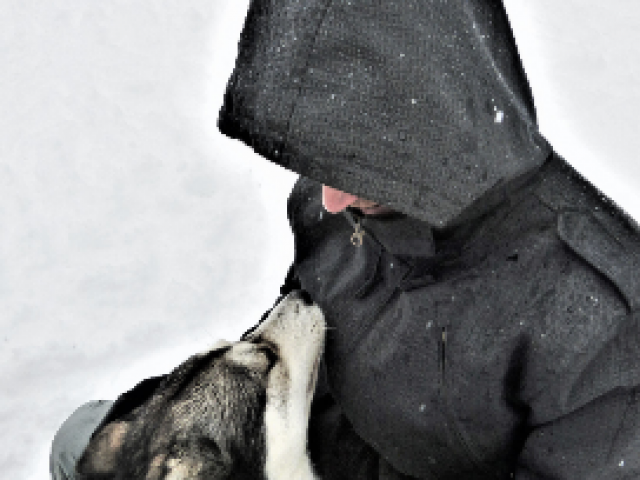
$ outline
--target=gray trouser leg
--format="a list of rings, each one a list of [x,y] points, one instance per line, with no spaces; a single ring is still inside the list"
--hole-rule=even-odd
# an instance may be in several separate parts
[[[95,429],[111,408],[113,401],[102,400],[89,402],[79,407],[62,425],[55,436],[52,445],[50,460],[50,471],[53,480],[73,480],[76,463],[84,451]]]

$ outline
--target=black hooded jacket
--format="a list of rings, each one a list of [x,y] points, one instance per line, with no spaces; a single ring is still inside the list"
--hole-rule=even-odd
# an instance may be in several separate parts
[[[290,196],[289,217],[295,237],[294,277],[324,310],[330,327],[325,355],[326,381],[316,396],[310,450],[324,478],[368,478],[571,480],[640,479],[640,242],[636,225],[554,152],[537,130],[532,98],[500,0],[252,0],[237,59],[218,124],[224,133],[247,142],[260,154],[303,175]],[[398,214],[364,217],[356,210],[328,215],[321,205],[321,183],[394,207]],[[341,471],[329,465],[337,458],[346,463]]]

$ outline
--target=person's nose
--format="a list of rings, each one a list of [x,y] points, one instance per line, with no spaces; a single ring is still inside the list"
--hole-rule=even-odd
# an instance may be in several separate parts
[[[339,213],[354,202],[359,198],[356,196],[325,185],[322,185],[322,200],[324,208],[330,213]]]

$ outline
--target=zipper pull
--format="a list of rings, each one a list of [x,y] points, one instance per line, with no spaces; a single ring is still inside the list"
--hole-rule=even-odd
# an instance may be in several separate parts
[[[363,244],[363,240],[365,233],[360,224],[360,221],[357,217],[354,221],[354,225],[355,231],[351,236],[351,243],[355,246],[360,248]]]

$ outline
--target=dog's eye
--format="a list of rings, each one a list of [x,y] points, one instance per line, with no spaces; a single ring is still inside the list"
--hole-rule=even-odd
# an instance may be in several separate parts
[[[262,340],[256,342],[257,350],[265,354],[268,360],[270,368],[278,361],[279,357],[277,351],[277,347],[270,342]]]

